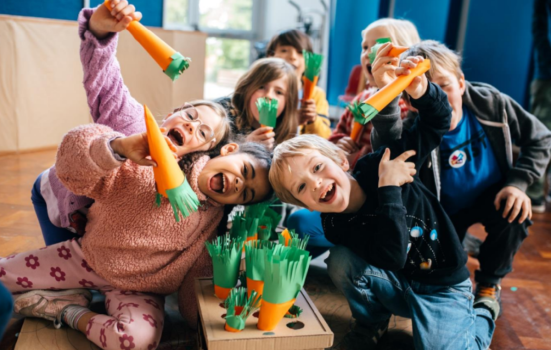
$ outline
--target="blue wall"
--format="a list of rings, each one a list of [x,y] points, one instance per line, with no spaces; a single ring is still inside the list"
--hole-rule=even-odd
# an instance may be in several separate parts
[[[49,18],[67,20],[77,20],[78,14],[83,6],[83,0],[78,0],[0,0],[0,14]],[[147,26],[162,27],[162,19],[163,1],[133,0],[132,2],[138,10],[142,12],[144,16],[141,23]],[[99,0],[90,0],[90,6],[94,7],[103,2]]]
[[[394,10],[394,18],[411,20],[415,24],[422,39],[431,39],[444,42],[446,32],[448,16],[450,5],[450,0],[425,0],[421,1],[415,0],[396,0]]]

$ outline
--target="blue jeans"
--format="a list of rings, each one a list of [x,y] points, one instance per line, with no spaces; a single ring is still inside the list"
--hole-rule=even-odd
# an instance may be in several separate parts
[[[43,236],[45,243],[47,246],[69,240],[73,238],[79,237],[79,236],[66,229],[55,226],[50,220],[47,211],[47,205],[40,191],[40,186],[42,174],[40,174],[34,184],[31,193],[31,200],[42,231]]]
[[[11,317],[13,308],[13,299],[11,294],[0,282],[0,339],[2,339],[3,334],[8,322]]]
[[[311,212],[306,209],[301,209],[290,215],[287,220],[287,226],[289,229],[293,229],[298,233],[301,238],[307,234],[311,235],[306,249],[311,253],[313,258],[314,258],[322,254],[334,245],[325,238],[325,237],[321,221],[320,212],[315,211]]]
[[[367,327],[389,319],[392,314],[412,319],[414,344],[416,349],[487,349],[491,342],[495,326],[489,311],[481,308],[473,309],[472,285],[469,279],[452,286],[443,286],[429,285],[414,281],[408,281],[403,274],[379,269],[369,264],[344,246],[336,246],[330,249],[330,257],[326,260],[330,277],[348,300],[353,316],[362,326]]]

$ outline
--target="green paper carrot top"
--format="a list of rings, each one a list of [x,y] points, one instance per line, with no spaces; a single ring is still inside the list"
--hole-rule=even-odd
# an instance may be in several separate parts
[[[247,238],[248,233],[247,226],[247,222],[245,218],[244,218],[240,212],[233,217],[232,224],[230,231],[230,237],[233,239],[238,239],[244,242]]]
[[[211,242],[205,242],[208,251],[213,263],[213,279],[215,291],[215,295],[222,300],[226,299],[232,288],[234,288],[237,283],[243,241],[239,239],[235,240],[230,238],[229,234],[225,234],[227,235],[218,237]]]
[[[320,73],[323,60],[323,55],[310,52],[303,50],[303,54],[305,62],[305,70],[303,78],[303,99],[307,100],[311,99],[313,94],[314,88],[317,84]]]
[[[275,128],[276,126],[277,115],[278,101],[275,99],[269,99],[261,97],[257,99],[256,104],[259,114],[259,122],[262,127],[270,127]]]
[[[183,172],[180,168],[175,158],[149,109],[144,104],[145,121],[149,148],[151,157],[157,164],[153,169],[154,176],[158,191],[156,202],[159,207],[161,203],[161,195],[167,198],[171,204],[176,221],[180,221],[179,212],[185,218],[197,210],[200,203],[196,194],[189,184]]]
[[[260,303],[260,299],[254,290],[248,297],[245,288],[240,287],[232,289],[224,304],[227,311],[225,319],[226,319],[225,329],[230,332],[237,332],[242,331],[245,327],[246,319],[258,309]]]
[[[280,251],[266,251],[266,255],[264,281],[264,288],[261,305],[258,325],[257,326],[260,330],[269,331],[274,329],[294,303],[298,294],[303,286],[311,259],[311,257],[308,252],[296,247],[287,247]]]
[[[372,46],[370,52],[368,53],[368,57],[371,64],[373,63],[376,57],[377,53],[381,46],[385,44],[385,43],[392,42],[390,38],[380,38],[376,40],[376,44]],[[404,47],[395,46],[389,51],[388,56],[394,57],[398,57],[401,53],[405,52],[408,48]]]
[[[300,249],[305,250],[305,249],[311,235],[306,235],[301,239],[297,233],[293,230],[286,229],[278,235],[278,239],[280,244],[285,246],[292,247],[296,247]]]
[[[268,217],[264,216],[259,220],[258,235],[258,240],[270,240],[272,229],[272,219]]]

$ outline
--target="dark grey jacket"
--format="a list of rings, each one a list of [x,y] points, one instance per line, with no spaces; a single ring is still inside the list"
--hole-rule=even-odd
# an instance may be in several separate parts
[[[551,132],[533,115],[526,111],[510,97],[500,92],[492,86],[487,84],[466,82],[466,88],[463,98],[463,105],[472,111],[477,118],[485,132],[491,145],[505,182],[504,186],[513,186],[525,192],[528,186],[544,174],[551,155]],[[407,118],[402,122],[398,105],[394,103],[395,108],[385,108],[378,116],[373,119],[372,144],[375,149],[394,139],[401,137],[402,128],[410,129],[415,117],[415,113],[410,112]],[[440,198],[440,153],[437,147],[419,171],[422,182]],[[513,166],[512,144],[520,146],[520,155]]]

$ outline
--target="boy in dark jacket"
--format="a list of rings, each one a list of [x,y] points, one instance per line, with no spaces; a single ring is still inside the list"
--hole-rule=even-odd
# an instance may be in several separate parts
[[[391,314],[411,318],[416,349],[485,348],[489,346],[495,325],[493,320],[499,312],[499,304],[481,304],[474,309],[468,270],[465,266],[466,257],[453,226],[434,194],[423,185],[416,175],[415,165],[420,166],[438,145],[450,126],[451,109],[442,90],[424,76],[415,80],[407,90],[419,115],[412,128],[404,132],[401,138],[360,159],[352,176],[347,171],[349,167],[345,154],[332,143],[312,135],[302,135],[284,142],[276,147],[269,179],[278,197],[283,201],[321,212],[325,236],[334,244],[327,262],[330,277],[347,298],[356,322],[353,329],[336,348],[340,349],[373,348],[387,328]],[[399,113],[398,97],[380,114]],[[411,57],[408,67],[414,67],[422,58]],[[390,161],[390,154],[400,156]],[[404,67],[400,73],[408,74]],[[405,162],[410,156],[412,162]]]

